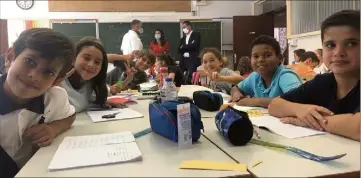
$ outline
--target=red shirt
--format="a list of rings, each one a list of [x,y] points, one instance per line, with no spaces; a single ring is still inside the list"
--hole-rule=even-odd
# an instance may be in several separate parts
[[[169,51],[169,45],[168,41],[165,41],[164,45],[162,47],[153,41],[153,43],[152,41],[149,47],[157,56],[161,54],[165,54],[164,53]]]

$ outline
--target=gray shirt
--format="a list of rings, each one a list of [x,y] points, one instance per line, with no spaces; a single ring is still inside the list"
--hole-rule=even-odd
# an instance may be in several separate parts
[[[68,97],[70,104],[74,106],[77,113],[80,112],[87,110],[90,102],[91,104],[91,99],[90,99],[93,92],[92,89],[91,84],[88,82],[81,88],[79,90],[75,90],[72,86],[68,79],[67,78],[61,83],[61,87],[62,87],[67,91]]]
[[[224,81],[217,82],[211,81],[210,85],[211,87],[211,89],[220,91],[227,94],[230,94],[232,86],[232,84],[231,83],[223,82]],[[232,76],[237,75],[234,71],[228,68],[222,68],[219,73],[221,77],[222,76]]]

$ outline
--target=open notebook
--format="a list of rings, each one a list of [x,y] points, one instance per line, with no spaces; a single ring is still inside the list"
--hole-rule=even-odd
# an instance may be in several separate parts
[[[253,125],[254,125],[258,127],[263,127],[269,129],[270,131],[274,133],[290,139],[298,138],[316,135],[323,134],[325,134],[325,132],[314,130],[307,128],[296,126],[288,124],[283,124],[278,118],[271,116],[263,116],[261,117],[251,117],[250,119]]]
[[[133,161],[137,161],[141,160],[141,153],[135,141],[135,139],[131,132],[122,132],[118,133],[110,134],[94,135],[82,136],[66,137],[63,141],[59,146],[49,165],[48,170],[52,171],[75,168],[80,167],[86,167],[91,166],[125,162]]]

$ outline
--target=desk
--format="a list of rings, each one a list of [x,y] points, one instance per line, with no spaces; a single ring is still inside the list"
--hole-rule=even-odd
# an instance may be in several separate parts
[[[200,138],[199,142],[193,145],[192,148],[184,150],[178,148],[178,144],[154,133],[149,134],[136,139],[136,141],[142,153],[143,160],[138,162],[133,162],[103,166],[96,166],[88,168],[82,168],[62,171],[48,172],[47,168],[58,146],[65,136],[73,136],[108,133],[127,131],[135,132],[144,128],[150,127],[148,113],[144,118],[124,120],[96,123],[92,123],[89,118],[84,112],[78,115],[75,125],[70,129],[55,139],[52,145],[40,149],[19,172],[16,177],[106,177],[194,177],[215,177],[238,176],[250,176],[249,172],[221,171],[191,170],[183,170],[178,168],[182,161],[195,159],[202,160],[206,160],[230,162],[235,162],[204,137]],[[147,102],[143,102],[136,106],[131,106],[139,108],[143,114],[148,112],[147,108],[140,107]]]
[[[205,131],[204,135],[232,157],[241,163],[245,163],[249,165],[248,169],[253,174],[258,177],[309,177],[328,176],[354,173],[360,171],[360,144],[361,143],[330,134],[296,139],[287,139],[264,130],[260,130],[260,135],[262,140],[269,141],[275,143],[298,147],[306,151],[321,155],[328,156],[343,153],[347,153],[346,156],[338,160],[324,163],[320,163],[306,159],[300,157],[292,154],[277,150],[263,147],[257,145],[249,144],[245,146],[236,147],[227,142],[219,133],[216,127],[213,119],[202,119],[205,126]],[[261,160],[264,162],[253,168],[251,167],[257,160]]]

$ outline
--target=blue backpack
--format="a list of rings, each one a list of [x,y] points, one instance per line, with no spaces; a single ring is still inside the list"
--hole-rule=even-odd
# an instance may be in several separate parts
[[[155,101],[149,105],[149,110],[150,124],[153,131],[154,132],[176,142],[178,141],[177,113],[177,105],[181,104],[185,104],[185,102],[179,101],[164,101],[166,102]],[[199,131],[204,129],[203,124],[201,120],[201,114],[197,106],[190,102],[191,121],[192,137],[193,142],[197,141],[200,137],[201,133]]]

